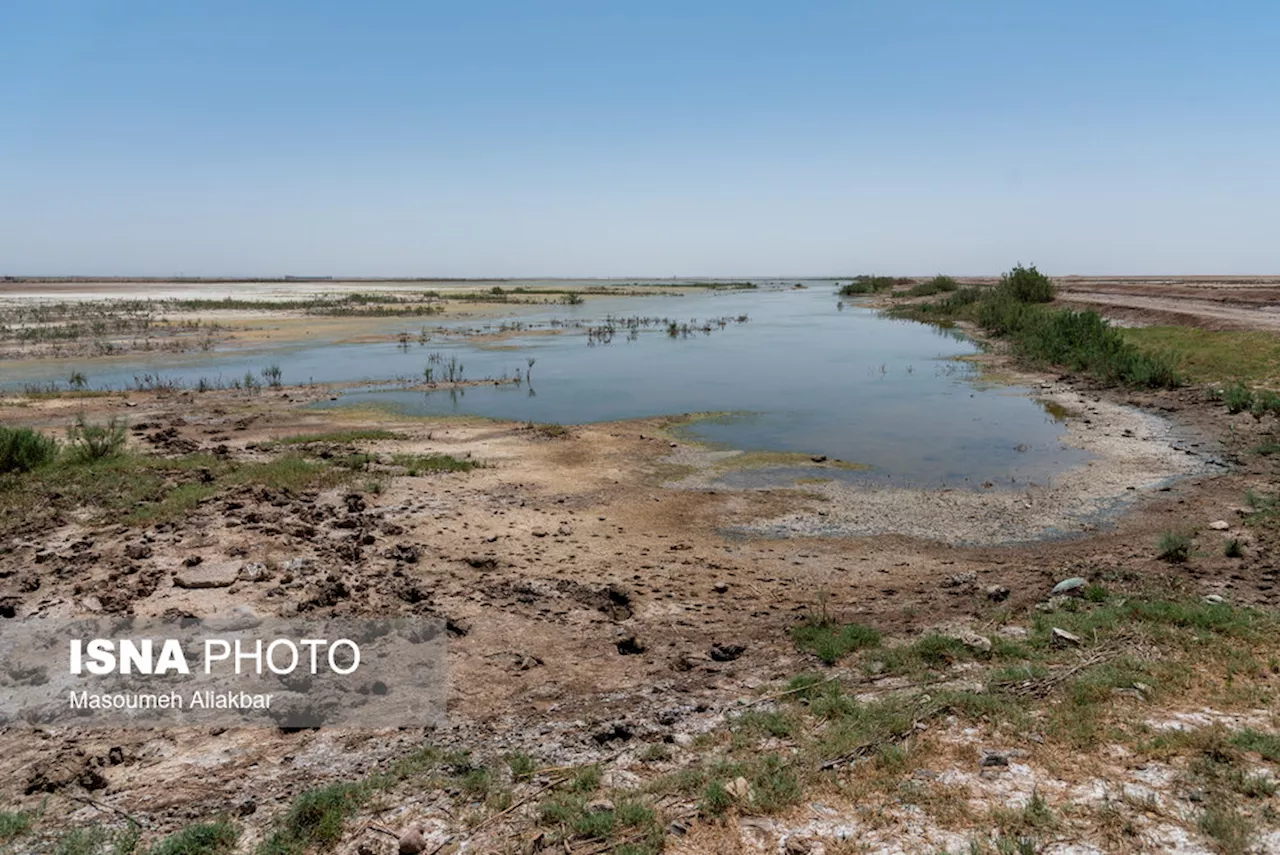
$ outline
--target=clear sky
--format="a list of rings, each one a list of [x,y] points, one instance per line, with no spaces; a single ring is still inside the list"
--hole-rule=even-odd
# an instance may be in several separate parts
[[[608,276],[993,273],[1023,260],[1051,273],[1280,273],[1280,2],[1162,0],[882,0],[875,2],[712,0],[403,0],[0,0],[0,274]]]

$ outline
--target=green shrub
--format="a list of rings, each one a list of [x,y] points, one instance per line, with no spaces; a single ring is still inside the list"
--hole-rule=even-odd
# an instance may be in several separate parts
[[[890,290],[899,285],[905,285],[911,282],[910,278],[867,275],[861,275],[856,277],[850,282],[839,288],[838,293],[842,296],[852,296],[876,293]]]
[[[1280,416],[1280,394],[1267,390],[1258,390],[1253,393],[1253,398],[1250,408],[1250,412],[1256,419],[1260,419],[1269,414]]]
[[[1187,561],[1190,555],[1193,539],[1191,534],[1185,531],[1168,531],[1161,536],[1158,542],[1158,554],[1161,559],[1174,563],[1181,563]]]
[[[68,430],[73,458],[81,462],[90,462],[117,456],[123,449],[126,439],[124,420],[113,417],[106,424],[90,423],[81,414]]]
[[[941,293],[948,293],[958,291],[959,283],[953,277],[942,275],[937,275],[931,279],[917,285],[908,290],[906,294],[912,297],[932,296]]]
[[[1040,273],[1034,265],[1026,267],[1019,264],[1001,277],[997,288],[1019,302],[1026,303],[1045,303],[1053,300],[1056,292],[1053,282],[1046,276]]]
[[[20,428],[0,427],[0,474],[14,472],[26,472],[52,462],[57,456],[57,444],[56,440],[30,428]]]
[[[1238,381],[1219,391],[1218,396],[1226,405],[1229,413],[1235,414],[1251,408],[1254,402],[1253,392],[1242,382]]]

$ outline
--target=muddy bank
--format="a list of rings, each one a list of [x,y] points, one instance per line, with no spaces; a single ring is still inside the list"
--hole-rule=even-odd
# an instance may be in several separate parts
[[[1089,453],[1087,462],[1036,484],[985,483],[973,489],[900,487],[823,478],[824,464],[809,466],[814,477],[799,478],[799,488],[811,498],[804,507],[773,518],[728,528],[728,532],[774,537],[817,536],[837,537],[893,534],[962,545],[1007,545],[1094,532],[1147,495],[1185,477],[1224,471],[1216,444],[1192,425],[1179,425],[1166,416],[1138,409],[1038,376],[1001,371],[1010,382],[1035,388],[1034,396],[1061,414],[1067,428],[1061,444]],[[670,463],[694,468],[693,473],[671,484],[682,489],[721,489],[726,453],[689,449],[668,458]]]

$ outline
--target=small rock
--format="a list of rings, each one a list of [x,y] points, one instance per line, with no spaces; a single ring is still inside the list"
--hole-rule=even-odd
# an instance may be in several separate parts
[[[738,644],[717,644],[712,645],[709,651],[709,655],[713,661],[722,662],[726,662],[735,660],[741,656],[745,651],[745,646]]]
[[[1055,645],[1062,645],[1079,646],[1082,642],[1079,636],[1057,627],[1052,628],[1052,640]]]
[[[811,455],[811,461],[815,463],[822,463],[827,461],[827,456],[823,455]]]
[[[174,584],[178,587],[186,589],[201,589],[229,587],[238,579],[241,567],[233,563],[218,563],[185,568],[176,572],[174,576]]]
[[[1060,595],[1069,594],[1078,595],[1082,593],[1087,583],[1085,579],[1081,577],[1073,577],[1064,580],[1056,584],[1050,593],[1053,595]]]
[[[265,564],[260,562],[249,562],[242,566],[239,572],[238,579],[245,581],[256,582],[266,580],[270,574]]]
[[[748,781],[743,777],[739,776],[725,784],[724,788],[727,794],[738,801],[746,801],[750,793],[750,787]]]
[[[615,807],[614,803],[610,800],[602,798],[589,801],[585,806],[585,810],[589,813],[604,813],[613,811]]]
[[[713,591],[718,594],[722,594],[726,593],[729,589],[729,584],[722,582],[717,582],[713,587]]]
[[[1010,589],[1002,585],[990,585],[984,590],[988,599],[993,602],[1002,602],[1008,599],[1010,595]]]
[[[998,767],[1007,767],[1009,764],[1009,758],[1007,754],[996,752],[986,752],[983,757],[980,764],[983,768]]]
[[[960,641],[968,648],[977,652],[986,653],[991,651],[992,647],[992,642],[986,637],[971,631],[966,631],[959,634]]]
[[[418,855],[424,851],[427,845],[420,828],[415,827],[408,830],[402,834],[399,840],[398,849],[399,855]]]
[[[1220,531],[1226,531],[1230,529],[1230,524],[1224,520],[1217,520],[1209,524],[1209,529]]]
[[[633,635],[622,638],[616,642],[616,647],[619,654],[624,655],[636,655],[644,653],[646,646]]]
[[[1203,597],[1203,601],[1210,604],[1225,604],[1226,602],[1225,598],[1217,594],[1210,594]]]
[[[141,560],[150,557],[153,553],[152,547],[144,543],[131,543],[126,546],[124,551],[127,558],[134,560]]]
[[[1030,633],[1026,627],[1015,625],[1010,625],[999,628],[997,632],[1000,636],[1013,639],[1027,639]]]
[[[953,588],[966,587],[974,584],[977,580],[977,573],[972,571],[955,574],[942,582],[942,587],[947,588]]]
[[[824,844],[820,841],[807,838],[789,838],[785,845],[785,850],[786,855],[825,855],[826,850]]]

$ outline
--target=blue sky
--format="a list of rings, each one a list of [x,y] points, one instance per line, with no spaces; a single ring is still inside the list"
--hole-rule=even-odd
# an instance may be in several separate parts
[[[1280,2],[916,0],[846,2],[469,0],[465,2],[0,0],[0,274],[568,276],[766,275],[992,273],[1023,260],[1053,273],[1280,273]]]

